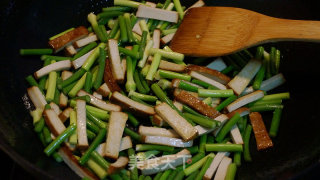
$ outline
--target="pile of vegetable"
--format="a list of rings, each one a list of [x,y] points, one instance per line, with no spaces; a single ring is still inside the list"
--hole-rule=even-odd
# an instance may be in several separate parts
[[[20,55],[40,55],[44,63],[42,68],[26,78],[30,86],[26,91],[34,107],[29,110],[33,119],[34,129],[45,147],[44,153],[59,162],[63,161],[82,178],[89,179],[176,179],[234,179],[237,167],[241,165],[242,158],[246,161],[251,161],[249,146],[252,130],[256,140],[257,150],[265,150],[273,147],[272,138],[277,136],[283,106],[282,101],[289,98],[289,92],[270,94],[268,93],[285,82],[283,75],[279,73],[280,61],[280,51],[273,47],[269,53],[262,47],[258,47],[255,56],[247,50],[212,60],[199,58],[184,62],[184,55],[173,51],[167,46],[174,35],[187,9],[180,4],[179,0],[167,0],[163,3],[137,2],[126,0],[114,0],[115,7],[103,8],[101,14],[88,14],[89,28],[82,26],[69,29],[49,39],[49,49],[21,49]],[[271,127],[267,130],[261,114],[273,112]],[[200,0],[191,7],[204,6],[204,1]],[[209,63],[205,66],[195,65],[194,62]]]

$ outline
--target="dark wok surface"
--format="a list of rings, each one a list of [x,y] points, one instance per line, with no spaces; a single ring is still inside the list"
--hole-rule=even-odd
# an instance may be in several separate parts
[[[71,172],[65,165],[56,163],[53,159],[46,157],[42,152],[43,148],[33,130],[32,121],[22,102],[21,98],[26,91],[27,85],[24,78],[41,67],[42,63],[38,57],[20,57],[17,52],[21,48],[41,48],[46,47],[48,38],[53,35],[66,29],[80,25],[87,25],[86,16],[90,11],[99,12],[102,6],[110,5],[112,1],[84,0],[80,1],[70,0],[49,1],[33,0],[0,0],[0,39],[1,45],[0,52],[0,148],[26,169],[40,179],[77,179],[76,175]],[[307,167],[313,167],[314,172],[319,171],[320,137],[319,133],[320,117],[320,96],[317,88],[319,80],[318,70],[320,57],[320,44],[300,42],[284,42],[273,44],[267,44],[268,48],[272,45],[280,49],[283,57],[281,70],[287,79],[287,83],[281,90],[290,91],[292,99],[286,102],[280,127],[280,133],[274,141],[275,147],[267,152],[257,152],[254,140],[252,136],[251,150],[253,158],[253,163],[243,163],[238,174],[238,179],[286,179],[295,177],[300,174],[299,178],[303,178],[305,174],[301,174]],[[216,0],[212,2],[205,1],[210,5],[242,7],[275,17],[295,19],[320,20],[319,5],[318,1],[288,0],[277,1],[273,0]],[[265,119],[267,128],[270,124],[270,117]],[[186,6],[192,4],[193,0],[187,0]]]

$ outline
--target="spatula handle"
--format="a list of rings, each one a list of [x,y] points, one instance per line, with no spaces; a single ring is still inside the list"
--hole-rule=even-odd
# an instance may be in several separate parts
[[[287,40],[292,41],[290,40],[305,41],[311,41],[320,42],[320,21],[298,20],[291,20],[269,17],[265,18],[261,18],[258,27],[257,27],[255,32],[258,33],[260,38],[263,39],[267,39],[276,41],[279,40],[284,41],[282,40]]]

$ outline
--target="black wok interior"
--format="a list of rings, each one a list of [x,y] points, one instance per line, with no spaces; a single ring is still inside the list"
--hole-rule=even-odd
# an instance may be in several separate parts
[[[90,11],[99,12],[101,8],[112,4],[111,0],[56,0],[52,1],[40,0],[0,0],[0,42],[1,46],[0,53],[0,148],[29,172],[39,179],[79,179],[66,165],[57,163],[44,155],[42,146],[33,130],[32,120],[24,106],[21,97],[26,93],[27,84],[24,78],[38,69],[43,65],[37,56],[24,57],[19,56],[19,48],[42,48],[47,47],[48,37],[71,27],[88,24],[85,18]],[[251,139],[252,164],[243,162],[237,175],[237,179],[280,179],[303,178],[307,174],[306,169],[315,169],[319,171],[320,139],[319,129],[320,125],[320,96],[318,92],[320,52],[320,44],[303,42],[268,43],[266,47],[274,46],[281,50],[282,56],[281,70],[288,81],[278,92],[290,91],[292,99],[286,101],[278,137],[274,139],[274,148],[266,152],[257,152],[253,135]],[[213,0],[205,2],[212,6],[230,6],[250,9],[268,15],[282,18],[312,20],[320,20],[319,1],[293,0]],[[190,6],[195,0],[181,0],[183,5]],[[264,116],[267,128],[269,128],[271,116]]]

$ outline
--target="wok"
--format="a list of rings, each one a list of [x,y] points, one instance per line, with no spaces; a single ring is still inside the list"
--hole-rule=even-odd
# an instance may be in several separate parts
[[[0,146],[10,157],[38,179],[79,179],[76,175],[68,168],[63,163],[59,164],[44,155],[42,146],[33,130],[32,120],[24,106],[21,97],[25,94],[27,86],[24,77],[34,72],[41,67],[42,63],[38,57],[20,57],[17,51],[21,48],[42,48],[47,46],[48,37],[71,27],[75,27],[79,25],[87,25],[86,16],[90,11],[99,12],[101,8],[112,4],[112,1],[84,0],[43,1],[39,0],[1,0],[1,12],[0,34],[1,38],[0,59]],[[267,44],[266,47],[274,46],[281,50],[282,56],[281,70],[288,81],[281,89],[281,91],[290,91],[292,99],[286,101],[278,137],[274,139],[274,148],[266,152],[256,152],[255,139],[251,138],[251,150],[253,158],[253,163],[245,163],[238,169],[237,179],[285,179],[297,177],[302,178],[308,173],[308,169],[319,170],[320,140],[319,128],[320,96],[317,88],[319,80],[320,44],[300,42],[283,42],[272,44]],[[244,8],[259,12],[268,15],[281,18],[315,20],[320,20],[320,15],[318,9],[319,5],[318,1],[290,0],[216,0],[205,2],[209,5],[220,6],[230,6]],[[182,1],[185,6],[193,5],[194,0]],[[271,115],[264,120],[268,129],[270,125]]]

